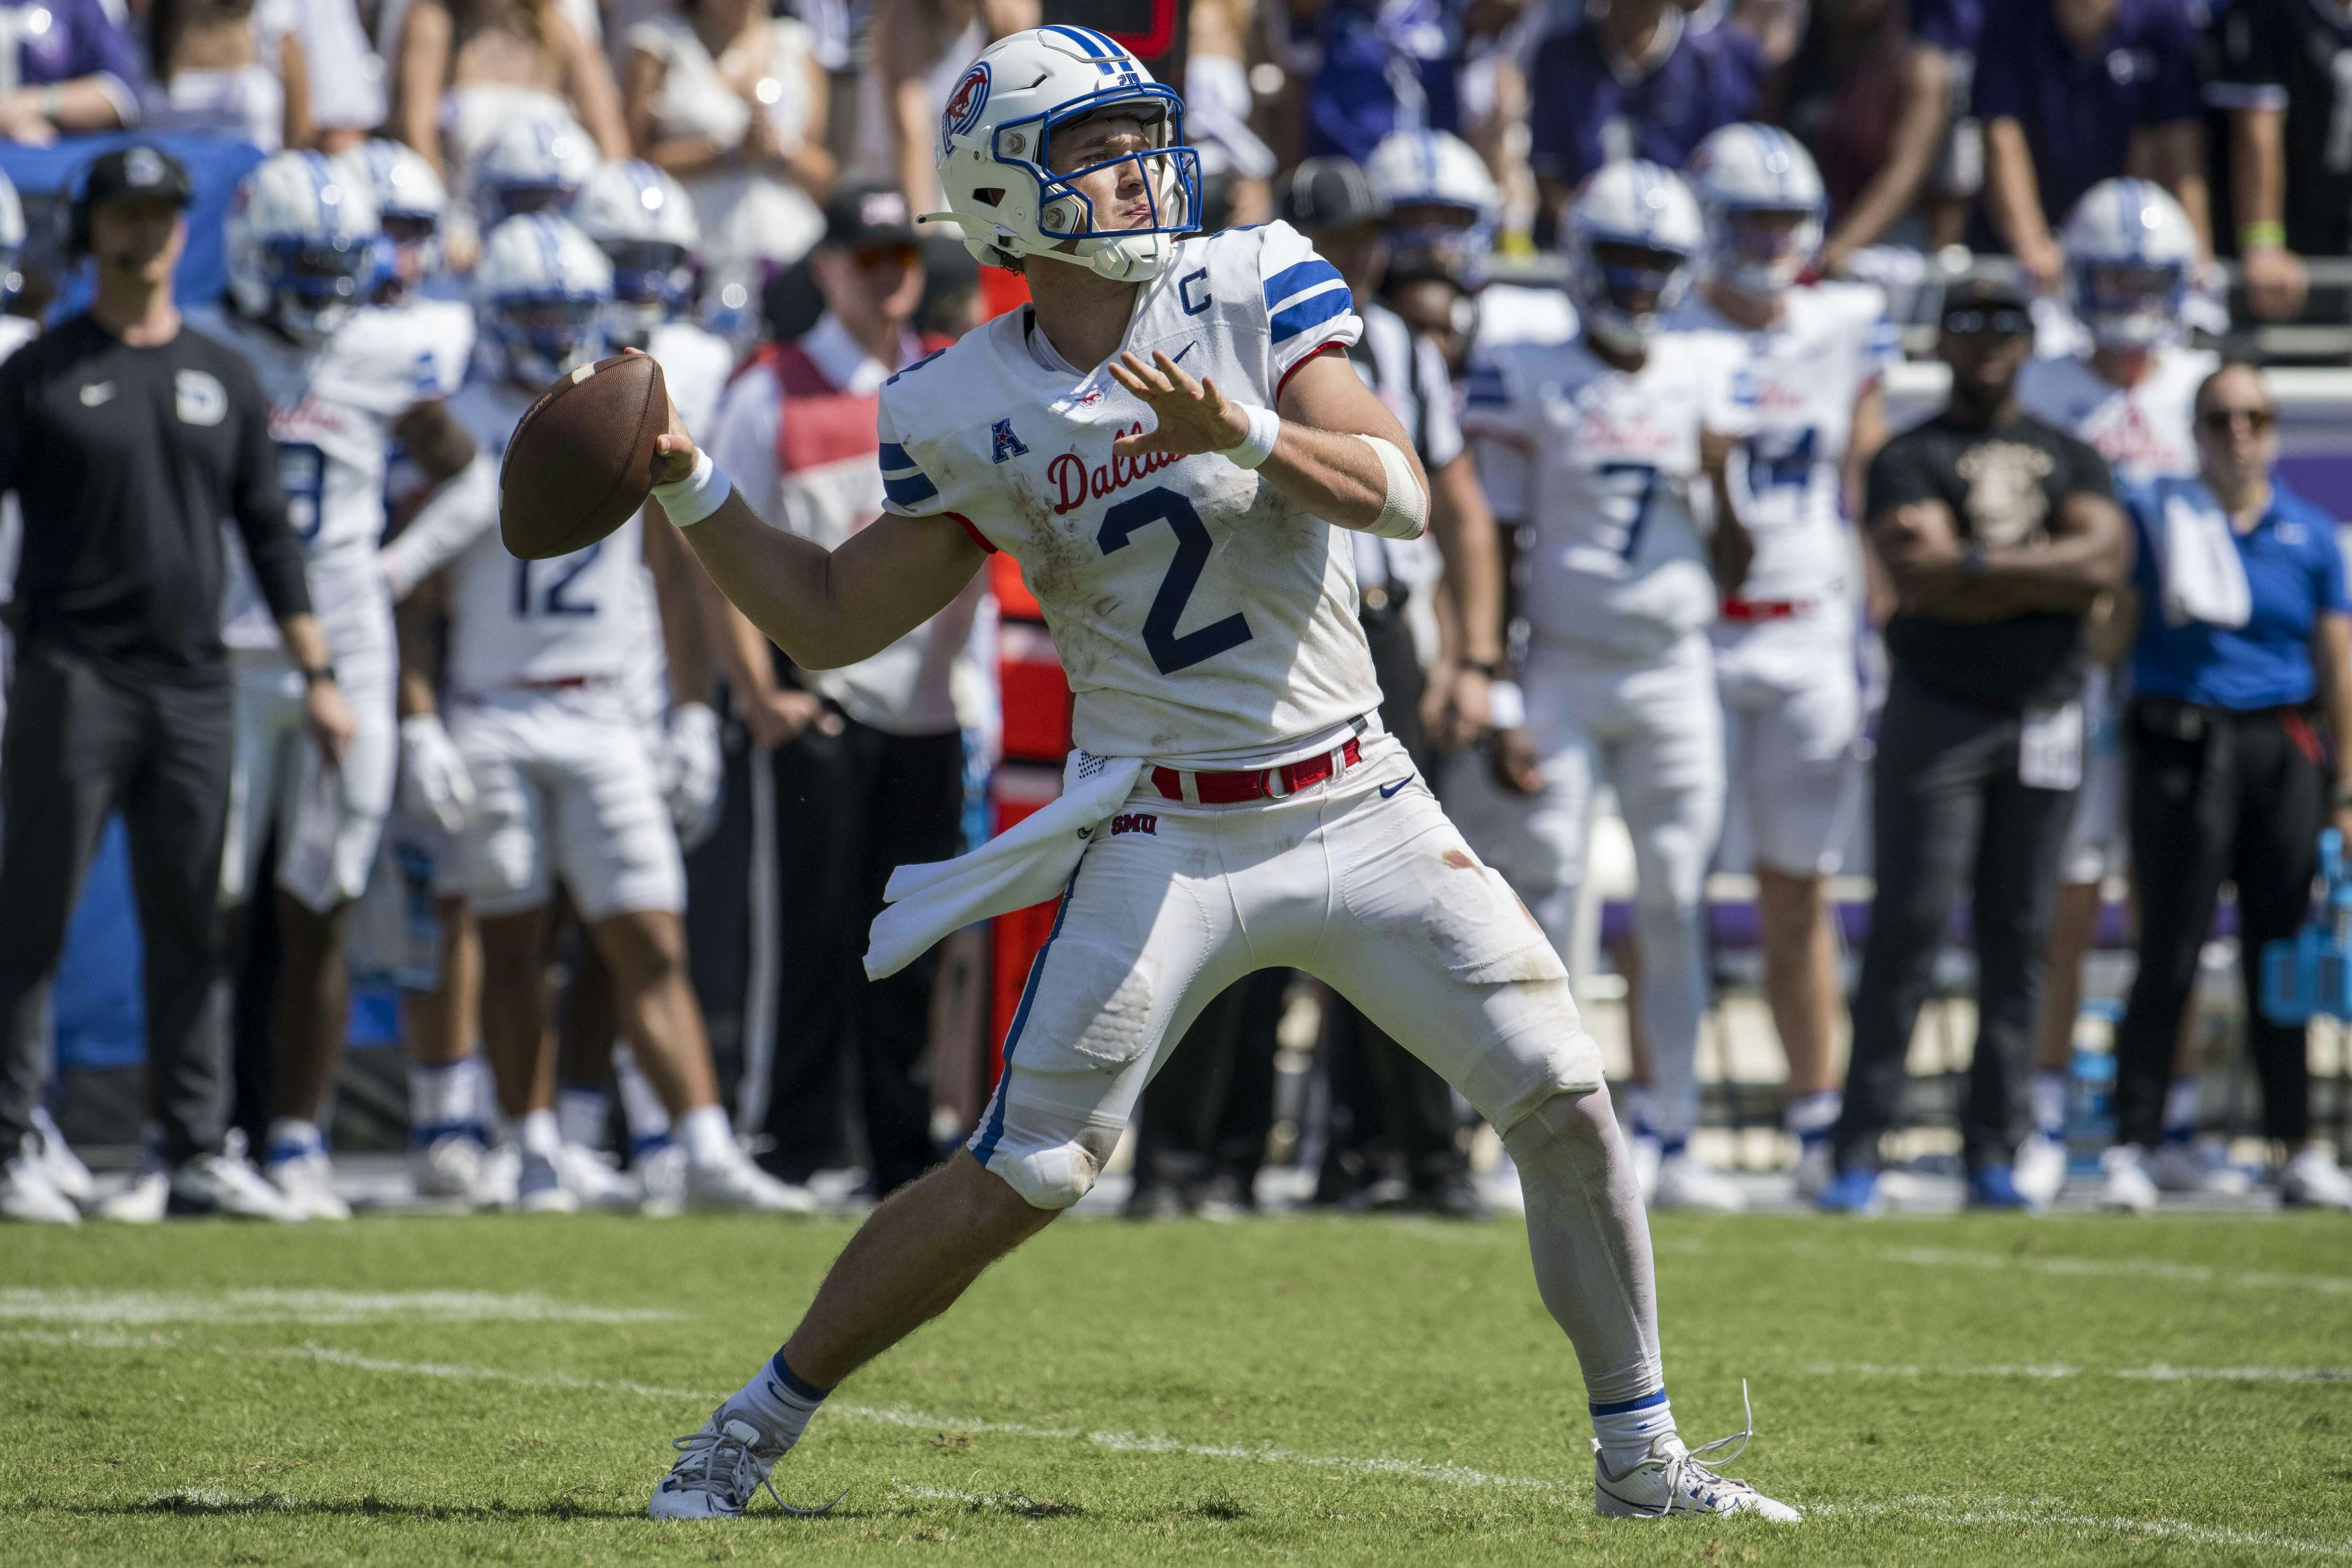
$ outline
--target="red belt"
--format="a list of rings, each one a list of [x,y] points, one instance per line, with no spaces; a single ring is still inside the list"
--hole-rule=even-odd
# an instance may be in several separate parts
[[[583,689],[609,684],[614,678],[607,675],[579,675],[545,679],[519,679],[511,684],[518,689],[543,691]]]
[[[1237,772],[1188,772],[1155,766],[1150,776],[1154,786],[1164,799],[1177,803],[1210,805],[1235,804],[1264,798],[1281,798],[1320,783],[1361,761],[1359,740],[1351,738],[1337,750],[1278,768]],[[1189,778],[1194,790],[1188,795],[1184,784]]]
[[[1726,596],[1719,603],[1719,615],[1727,621],[1746,623],[1796,618],[1814,613],[1819,607],[1818,601],[1755,601]]]

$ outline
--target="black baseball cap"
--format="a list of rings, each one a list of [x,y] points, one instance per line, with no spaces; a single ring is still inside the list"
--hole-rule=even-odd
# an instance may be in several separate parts
[[[86,211],[121,200],[166,199],[184,208],[192,204],[193,185],[185,167],[168,153],[151,145],[134,144],[106,152],[90,163],[78,204]]]
[[[2031,301],[2014,279],[1997,275],[1979,275],[1956,280],[1946,287],[1938,315],[1938,330],[1979,332],[1990,328],[2011,335],[2032,334]]]
[[[1328,156],[1307,159],[1282,183],[1277,198],[1278,216],[1297,226],[1331,229],[1380,222],[1387,216],[1387,205],[1373,188],[1362,168],[1350,159]]]
[[[838,187],[824,205],[825,244],[852,248],[892,244],[916,245],[917,236],[907,200],[895,185],[879,180],[853,180]]]

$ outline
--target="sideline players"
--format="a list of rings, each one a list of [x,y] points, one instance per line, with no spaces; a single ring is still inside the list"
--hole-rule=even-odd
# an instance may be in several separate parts
[[[1404,430],[1337,353],[1361,332],[1340,275],[1283,222],[1195,238],[1200,176],[1177,97],[1103,34],[1063,26],[1014,33],[987,49],[947,100],[938,169],[953,215],[982,259],[1022,269],[1034,299],[883,386],[880,432],[888,513],[832,552],[766,525],[674,423],[656,498],[722,589],[803,666],[845,662],[903,634],[960,595],[994,549],[1013,552],[1045,609],[1077,704],[1066,795],[885,914],[877,968],[1000,904],[981,883],[1024,902],[1027,881],[1072,878],[1010,1039],[996,1096],[970,1147],[877,1209],[836,1263],[793,1338],[691,1436],[651,1501],[658,1517],[740,1516],[835,1384],[950,1305],[981,1272],[1088,1192],[1163,1048],[1225,984],[1265,964],[1302,966],[1339,988],[1444,1072],[1503,1133],[1522,1173],[1538,1282],[1580,1358],[1597,1435],[1596,1508],[1610,1516],[1795,1511],[1717,1473],[1676,1438],[1659,1364],[1647,1227],[1591,1037],[1580,1027],[1562,963],[1505,884],[1470,853],[1397,743],[1370,720],[1381,697],[1354,613],[1349,530],[1417,537],[1429,496]]]
[[[397,663],[390,604],[375,554],[383,531],[387,451],[394,438],[436,485],[470,463],[474,446],[440,402],[442,368],[357,313],[377,258],[378,219],[372,191],[346,165],[309,151],[280,153],[257,167],[241,189],[228,228],[230,296],[220,314],[197,314],[195,323],[247,358],[269,399],[280,480],[304,554],[310,592],[357,727],[340,764],[322,757],[304,735],[303,678],[290,664],[247,576],[240,575],[223,635],[236,660],[236,750],[221,890],[226,905],[249,905],[268,841],[277,837],[277,921],[282,949],[274,1006],[273,1112],[265,1144],[264,1173],[310,1218],[348,1218],[349,1209],[334,1194],[319,1119],[339,1059],[349,1006],[346,941],[354,901],[365,889],[392,803],[397,760],[394,696]]]
[[[435,552],[455,553],[448,581],[450,733],[476,795],[445,885],[465,895],[478,925],[484,964],[485,1034],[504,1112],[520,1125],[519,1206],[555,1213],[624,1197],[587,1152],[563,1145],[556,1127],[542,973],[546,919],[559,878],[613,979],[614,1007],[638,1062],[673,1115],[687,1158],[687,1197],[700,1204],[768,1211],[806,1211],[814,1200],[760,1171],[734,1144],[685,968],[680,852],[627,677],[640,645],[694,615],[690,593],[634,518],[610,538],[558,559],[525,562],[509,556],[496,532],[496,490],[467,486],[429,508],[415,527]],[[491,233],[475,279],[499,376],[467,385],[451,405],[485,455],[502,451],[515,424],[548,382],[599,357],[613,269],[600,248],[562,219],[534,213],[509,221]],[[658,575],[662,620],[646,586],[648,566]],[[420,552],[411,569],[431,571],[435,556]]]
[[[1841,1104],[1832,1052],[1843,1005],[1836,942],[1824,895],[1853,824],[1861,784],[1853,753],[1861,719],[1855,647],[1854,541],[1842,520],[1885,431],[1878,377],[1896,345],[1879,289],[1864,284],[1798,282],[1814,265],[1822,239],[1826,194],[1810,154],[1787,132],[1742,122],[1714,132],[1694,153],[1688,171],[1706,222],[1709,251],[1678,328],[1730,335],[1740,356],[1739,394],[1752,421],[1737,494],[1755,553],[1743,584],[1724,595],[1711,636],[1724,717],[1730,814],[1744,815],[1751,853],[1767,995],[1790,1067],[1784,1124],[1801,1145],[1797,1191],[1814,1197],[1831,1178],[1828,1137]]]
[[[1570,291],[1583,335],[1562,346],[1507,346],[1472,369],[1464,427],[1527,454],[1523,494],[1497,496],[1496,513],[1536,530],[1522,603],[1532,634],[1521,677],[1528,726],[1497,737],[1497,763],[1514,789],[1534,796],[1509,867],[1558,950],[1566,956],[1587,869],[1591,823],[1601,787],[1613,783],[1636,855],[1640,1023],[1650,1086],[1627,1096],[1637,1161],[1658,1160],[1651,1197],[1660,1206],[1732,1210],[1745,1205],[1738,1186],[1698,1163],[1686,1145],[1698,1119],[1696,1047],[1708,984],[1702,933],[1704,879],[1720,825],[1724,790],[1722,717],[1706,631],[1722,593],[1739,592],[1748,542],[1725,490],[1724,466],[1747,416],[1731,403],[1737,348],[1717,334],[1662,334],[1662,323],[1686,294],[1704,239],[1703,218],[1682,180],[1653,163],[1622,161],[1597,173],[1567,216]],[[1713,536],[1702,532],[1700,486],[1712,490]]]
[[[2023,410],[2089,444],[2109,464],[2118,487],[2197,475],[2193,410],[2198,387],[2220,363],[2217,354],[2184,346],[2179,319],[2197,262],[2197,242],[2187,215],[2163,188],[2147,180],[2116,177],[2095,184],[2078,202],[2061,233],[2070,304],[2091,340],[2086,352],[2031,359],[2018,375],[2018,399]],[[2084,780],[2065,843],[2037,1032],[2032,1100],[2034,1131],[2017,1152],[2014,1178],[2019,1190],[2038,1205],[2052,1202],[2065,1181],[2064,1107],[2084,964],[2096,934],[2105,879],[2125,873],[2127,858],[2120,679],[2129,632],[2111,616],[2092,622],[2093,658],[2082,697],[2086,750]],[[2164,1191],[2238,1194],[2252,1184],[2240,1170],[2201,1164],[2189,1144],[2197,1121],[2194,1075],[2176,1077],[2164,1107],[2164,1141],[2147,1162],[2149,1173]]]

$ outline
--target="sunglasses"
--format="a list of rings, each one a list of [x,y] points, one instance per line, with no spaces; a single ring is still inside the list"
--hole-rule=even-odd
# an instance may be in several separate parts
[[[903,268],[914,267],[920,258],[920,251],[917,246],[902,243],[869,245],[856,247],[852,253],[853,259],[860,269],[870,270],[887,265]]]
[[[1956,336],[1984,336],[2013,337],[2030,334],[2032,330],[2031,316],[2025,311],[2011,308],[2002,308],[1990,310],[1954,310],[1942,318],[1942,331]]]
[[[2268,433],[2276,421],[2274,412],[2263,408],[2212,408],[2199,416],[2199,424],[2205,432],[2216,435],[2231,434],[2242,420],[2251,433],[2259,436]]]

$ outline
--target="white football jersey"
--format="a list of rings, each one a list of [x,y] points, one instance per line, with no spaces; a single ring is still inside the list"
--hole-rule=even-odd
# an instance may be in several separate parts
[[[709,429],[735,364],[735,356],[724,340],[691,322],[668,321],[656,327],[647,339],[646,351],[661,366],[667,392],[687,429],[697,432]]]
[[[564,556],[526,563],[509,554],[497,531],[493,493],[487,525],[452,564],[451,625],[446,683],[456,693],[484,693],[506,687],[576,679],[623,682],[659,632],[644,556],[641,519],[634,517],[605,539]],[[500,382],[469,384],[449,405],[484,454],[498,461],[515,426],[535,399],[536,394]]]
[[[2193,437],[2193,407],[2198,386],[2221,363],[2217,353],[2175,345],[2157,350],[2147,375],[2128,390],[2107,382],[2093,369],[2087,357],[2032,358],[2020,372],[2016,390],[2024,411],[2088,443],[2108,462],[2118,480],[2137,485],[2160,477],[2189,477],[2200,471]]]
[[[1533,523],[1537,531],[1523,607],[1538,643],[1587,648],[1613,658],[1652,658],[1715,617],[1717,599],[1695,509],[1701,428],[1744,435],[1747,416],[1731,399],[1738,355],[1728,340],[1706,334],[1669,333],[1654,342],[1640,372],[1621,372],[1595,355],[1581,340],[1556,346],[1510,345],[1472,365],[1462,423],[1466,433],[1517,448],[1528,457],[1523,489],[1513,493],[1489,486],[1499,519]]]
[[[359,311],[336,333],[316,348],[295,343],[268,326],[224,311],[208,310],[190,313],[190,325],[237,351],[251,364],[270,405],[271,431],[291,526],[302,544],[313,607],[331,629],[383,594],[373,560],[385,526],[384,497],[393,426],[416,401],[443,395],[439,363],[419,361],[412,340],[384,332],[370,319],[384,312]],[[238,549],[224,610],[224,640],[232,647],[263,649],[278,647],[278,628]]]
[[[1820,602],[1846,596],[1853,552],[1843,519],[1843,477],[1856,399],[1901,353],[1879,289],[1864,284],[1827,283],[1787,291],[1781,319],[1763,331],[1748,332],[1695,292],[1674,323],[1678,330],[1721,335],[1739,359],[1732,395],[1748,412],[1751,432],[1733,478],[1741,521],[1754,539],[1755,554],[1738,597],[1760,603]]]
[[[1029,310],[1009,311],[884,384],[879,420],[886,509],[908,516],[955,516],[989,545],[1013,553],[1042,606],[1075,698],[1074,740],[1096,755],[1206,760],[1259,756],[1329,732],[1380,706],[1381,696],[1359,621],[1350,536],[1294,505],[1259,475],[1217,456],[1113,458],[1113,437],[1148,427],[1151,415],[1100,366],[1081,373],[1056,367]],[[1287,374],[1324,345],[1352,345],[1362,332],[1344,281],[1293,227],[1281,223],[1181,240],[1168,271],[1144,289],[1122,346],[1148,362],[1158,348],[1234,399],[1271,407]]]

